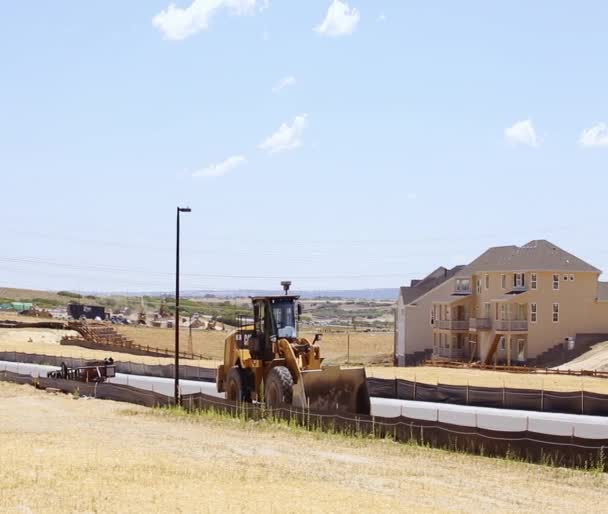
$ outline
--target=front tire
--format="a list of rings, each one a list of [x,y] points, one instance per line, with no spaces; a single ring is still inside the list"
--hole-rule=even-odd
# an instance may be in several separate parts
[[[234,367],[229,370],[225,380],[224,385],[227,400],[239,402],[246,402],[250,403],[252,401],[251,396],[250,378],[251,372],[237,367]]]
[[[278,366],[271,369],[266,378],[265,383],[265,401],[268,408],[275,408],[286,405],[291,405],[293,396],[293,379],[289,369],[283,366]]]

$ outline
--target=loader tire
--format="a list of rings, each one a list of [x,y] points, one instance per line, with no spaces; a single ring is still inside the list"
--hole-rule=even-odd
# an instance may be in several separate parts
[[[224,387],[226,394],[226,399],[228,400],[240,402],[251,402],[251,381],[252,383],[251,371],[242,369],[237,367],[234,367],[229,370],[224,383]]]
[[[268,408],[275,408],[286,405],[292,405],[293,389],[293,378],[288,368],[283,366],[276,366],[270,370],[265,381],[265,401]]]

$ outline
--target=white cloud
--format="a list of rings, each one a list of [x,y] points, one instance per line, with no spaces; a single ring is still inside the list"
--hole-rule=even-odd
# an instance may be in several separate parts
[[[583,147],[608,147],[608,127],[605,123],[601,122],[590,128],[583,130],[579,139],[579,145]]]
[[[301,137],[308,123],[307,118],[307,114],[302,114],[295,117],[291,125],[286,122],[282,124],[278,130],[259,145],[259,148],[266,151],[271,154],[294,149],[300,147],[302,143]]]
[[[536,131],[531,120],[529,119],[516,122],[515,124],[510,127],[506,128],[504,132],[505,138],[508,142],[514,145],[521,144],[533,147],[537,147],[539,144],[539,140],[537,136]]]
[[[225,175],[232,170],[247,163],[246,157],[238,155],[239,156],[232,156],[220,163],[213,164],[201,170],[196,171],[191,175],[196,178],[203,177],[217,177]]]
[[[350,8],[348,4],[341,0],[333,0],[328,10],[325,18],[319,26],[315,27],[315,31],[321,34],[334,37],[339,36],[352,34],[356,28],[360,20],[360,12],[355,8]]]
[[[253,14],[257,7],[262,10],[268,7],[268,0],[194,0],[189,7],[181,8],[172,3],[153,18],[152,24],[161,31],[166,39],[175,40],[182,40],[202,30],[207,30],[210,20],[219,9],[227,9],[237,15]]]
[[[384,12],[381,12],[378,17],[377,20],[379,22],[385,22],[387,19],[386,14],[385,16]]]
[[[296,82],[295,77],[291,76],[286,76],[281,79],[274,85],[272,89],[273,93],[276,93],[285,88],[288,87],[295,85]]]

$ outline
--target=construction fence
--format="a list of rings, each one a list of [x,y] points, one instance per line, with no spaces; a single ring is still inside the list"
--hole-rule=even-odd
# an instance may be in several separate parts
[[[428,447],[467,452],[492,457],[507,457],[530,462],[572,467],[591,468],[608,472],[608,440],[584,439],[574,437],[554,436],[527,431],[515,432],[502,432],[478,428],[457,426],[437,421],[422,421],[404,417],[387,418],[357,415],[331,414],[287,408],[269,411],[257,405],[239,404],[198,393],[184,396],[181,401],[184,409],[192,411],[213,411],[248,419],[278,419],[302,426],[312,431],[317,430],[350,434],[356,436],[390,438],[395,441],[416,443]],[[150,407],[173,406],[173,398],[128,386],[104,383],[98,384],[89,384],[58,379],[38,378],[6,372],[0,372],[0,380],[23,384],[33,384],[40,388],[50,388],[76,395],[126,402]]]
[[[46,365],[60,367],[63,362],[69,367],[80,367],[85,366],[90,359],[68,357],[39,354],[31,354],[14,351],[0,351],[0,361]],[[130,362],[114,361],[116,372],[121,373],[153,377],[174,378],[175,374],[175,367],[173,364],[165,365],[154,365]],[[193,380],[209,382],[215,382],[216,378],[216,371],[215,369],[184,365],[180,365],[180,378],[186,380]]]
[[[420,401],[508,409],[602,416],[608,416],[608,395],[586,391],[563,392],[512,388],[505,387],[499,388],[420,383],[403,379],[391,379],[367,378],[370,396],[381,398]],[[70,367],[83,367],[88,360],[84,359],[47,355],[31,354],[13,351],[0,351],[0,361],[17,362],[57,366],[64,362]],[[153,365],[138,363],[116,361],[115,366],[117,372],[121,373],[153,377],[174,378],[174,365]],[[216,376],[216,369],[184,365],[180,365],[180,378],[184,380],[215,382]]]
[[[447,403],[461,405],[507,409],[554,412],[558,413],[608,416],[608,395],[584,391],[562,392],[502,387],[498,388],[437,384],[435,385],[415,382],[402,379],[390,379],[368,378],[368,387],[371,396],[392,399]]]

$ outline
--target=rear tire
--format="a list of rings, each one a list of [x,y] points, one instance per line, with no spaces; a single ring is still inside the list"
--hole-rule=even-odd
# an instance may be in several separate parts
[[[226,399],[231,401],[244,402],[251,402],[251,371],[242,369],[237,367],[234,367],[229,370],[224,383],[224,387],[226,394]]]
[[[271,369],[265,380],[265,401],[268,408],[275,408],[286,405],[291,405],[293,396],[293,379],[289,369],[283,366],[278,366]]]

